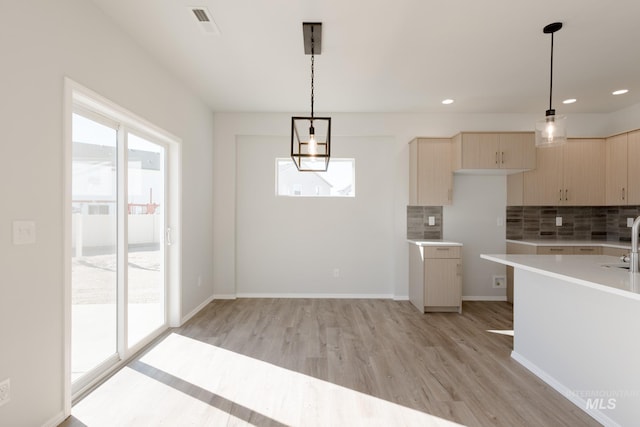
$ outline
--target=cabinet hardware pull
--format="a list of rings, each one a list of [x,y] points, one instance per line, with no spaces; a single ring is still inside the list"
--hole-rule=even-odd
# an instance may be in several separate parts
[[[172,244],[172,235],[171,231],[172,231],[170,227],[167,227],[165,233],[166,238],[165,241],[167,246],[171,246]]]
[[[497,152],[495,152],[495,163],[497,166],[498,162],[498,159],[499,153]]]
[[[565,189],[565,201],[568,201],[568,189]]]
[[[625,189],[623,186],[622,191],[622,199],[624,202],[625,198]]]
[[[559,192],[559,200],[562,201],[562,189],[560,189]]]
[[[550,248],[550,251],[553,252],[559,252],[563,251],[563,248]]]
[[[449,251],[450,248],[441,248],[439,247],[435,249],[438,251]]]
[[[501,152],[501,163],[503,164],[505,163],[504,158],[504,152]]]

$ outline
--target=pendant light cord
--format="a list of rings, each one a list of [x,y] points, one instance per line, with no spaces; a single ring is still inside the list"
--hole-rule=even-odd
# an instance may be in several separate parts
[[[314,33],[314,28],[315,27],[311,26],[311,117],[313,120],[314,114],[314,38],[313,31]]]
[[[550,69],[550,84],[549,105],[549,110],[552,110],[552,98],[553,76],[553,61],[554,39],[554,33],[551,33],[551,48]]]

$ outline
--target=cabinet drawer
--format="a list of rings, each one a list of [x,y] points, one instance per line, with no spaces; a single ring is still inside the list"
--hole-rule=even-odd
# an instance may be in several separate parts
[[[594,246],[577,246],[573,248],[574,252],[574,254],[579,255],[601,255],[602,253],[602,247]]]
[[[424,258],[460,258],[460,247],[454,246],[425,246],[425,251]]]
[[[550,254],[570,254],[568,255],[574,254],[573,247],[567,246],[539,246],[537,249],[537,254],[541,255]]]
[[[630,253],[630,249],[617,248],[611,247],[603,247],[602,250],[602,254],[604,255],[620,257],[620,256],[627,255]]]

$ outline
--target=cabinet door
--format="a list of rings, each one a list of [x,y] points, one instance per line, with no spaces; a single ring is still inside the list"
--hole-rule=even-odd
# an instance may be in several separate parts
[[[462,164],[462,169],[497,169],[500,167],[499,148],[499,141],[498,134],[492,133],[464,133],[462,136],[462,144],[461,148]]]
[[[419,139],[417,149],[418,162],[417,167],[417,204],[424,206],[433,206],[450,205],[452,202],[452,180],[453,180],[451,163],[452,145],[450,139]]]
[[[599,206],[604,204],[605,200],[605,145],[603,139],[571,139],[563,147],[563,204],[574,206]]]
[[[425,261],[425,268],[424,272],[425,278],[425,294],[424,305],[428,307],[459,307],[461,304],[461,259],[427,259]]]
[[[535,133],[505,133],[503,134],[498,134],[499,138],[499,162],[500,168],[507,169],[534,169],[536,166]]]
[[[627,134],[620,134],[606,139],[605,144],[606,149],[605,172],[605,191],[606,205],[627,205],[627,179]]]
[[[627,202],[631,205],[640,205],[640,131],[636,131],[628,133],[628,152],[627,156],[628,162],[628,167],[627,171],[628,175],[628,193]]]
[[[561,147],[536,148],[536,169],[529,171],[523,172],[523,205],[540,205],[545,206],[561,204],[562,172],[562,158],[563,152]]]

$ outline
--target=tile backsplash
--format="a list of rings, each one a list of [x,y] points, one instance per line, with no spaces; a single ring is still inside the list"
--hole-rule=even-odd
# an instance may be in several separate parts
[[[442,239],[442,231],[443,211],[442,206],[407,206],[407,239],[417,240],[426,239]],[[434,217],[434,225],[430,226],[429,223],[429,217]]]
[[[630,229],[627,225],[627,218],[635,218],[640,215],[640,206],[598,206],[594,207],[570,206],[507,206],[506,211],[506,238],[515,240],[530,239],[569,240],[600,240],[628,242],[631,238]],[[562,226],[556,226],[556,217],[562,217]]]

